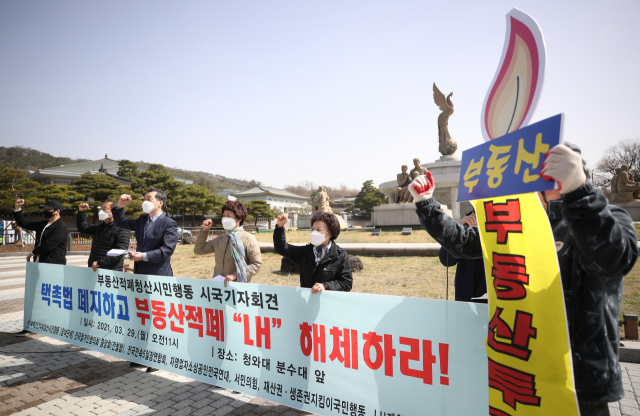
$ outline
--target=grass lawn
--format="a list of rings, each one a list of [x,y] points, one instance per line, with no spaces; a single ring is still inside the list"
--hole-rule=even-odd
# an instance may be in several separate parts
[[[411,236],[402,236],[400,231],[385,231],[379,236],[372,236],[370,231],[342,231],[336,241],[338,244],[345,243],[435,243],[435,240],[424,230],[414,230]],[[310,231],[286,231],[287,242],[294,243],[310,243]],[[269,232],[263,232],[254,234],[258,242],[269,243],[273,243],[273,233]]]
[[[359,256],[364,266],[364,272],[355,273],[352,292],[436,299],[446,299],[446,269],[436,257],[371,257]],[[172,258],[172,267],[176,276],[198,278],[209,278],[213,277],[214,255],[199,256],[193,255],[193,245],[178,246]],[[286,274],[279,272],[281,256],[271,253],[263,253],[263,265],[259,274],[253,278],[251,283],[299,287],[299,276]],[[625,278],[624,292],[622,302],[622,313],[640,315],[640,261]],[[454,285],[455,267],[450,267],[449,272],[449,299],[454,299]]]

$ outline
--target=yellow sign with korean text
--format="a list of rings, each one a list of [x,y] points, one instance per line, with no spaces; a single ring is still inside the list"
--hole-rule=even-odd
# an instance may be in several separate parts
[[[563,293],[553,235],[547,216],[536,193],[529,193],[474,201],[482,243],[489,302],[489,325],[486,347],[489,360],[489,414],[493,416],[546,415],[579,416],[574,385],[571,356]]]

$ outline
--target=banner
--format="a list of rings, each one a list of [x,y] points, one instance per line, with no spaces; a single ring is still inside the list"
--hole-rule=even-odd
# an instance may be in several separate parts
[[[486,415],[488,407],[487,382],[487,357],[484,344],[487,332],[487,306],[481,304],[327,291],[313,295],[309,289],[239,283],[231,283],[225,288],[222,283],[208,280],[140,275],[78,267],[28,263],[26,275],[24,328],[70,343],[209,383],[233,389],[316,414],[357,416]]]
[[[562,129],[563,115],[560,114],[464,151],[462,155],[458,195],[457,201],[465,201],[500,196],[534,192],[554,189],[556,183],[552,180],[544,180],[539,175],[545,154],[552,148],[563,141],[561,135]]]
[[[492,198],[474,201],[483,248],[489,299],[489,328],[487,340],[487,351],[489,358],[489,394],[490,416],[541,415],[562,415],[573,416],[579,414],[573,379],[571,354],[562,287],[553,234],[547,217],[534,191],[551,190],[553,185],[537,177],[544,154],[561,139],[562,116],[556,116],[527,127],[536,107],[543,85],[546,62],[546,46],[540,27],[532,17],[514,7],[506,16],[507,26],[502,56],[484,102],[481,117],[482,133],[491,154],[487,163],[490,171],[487,188],[472,191],[475,198]],[[500,146],[506,155],[508,145],[510,152],[518,148],[510,168],[505,154],[500,157]],[[549,129],[546,134],[540,127],[548,123]],[[472,179],[461,174],[461,183]],[[535,134],[536,141],[530,138]]]
[[[552,231],[545,212],[536,194],[519,195],[474,201],[482,241],[489,300],[489,326],[486,344],[489,363],[489,391],[490,415],[499,416],[516,415],[549,415],[578,416],[572,369],[572,365],[563,294],[555,245],[540,243],[553,240]]]

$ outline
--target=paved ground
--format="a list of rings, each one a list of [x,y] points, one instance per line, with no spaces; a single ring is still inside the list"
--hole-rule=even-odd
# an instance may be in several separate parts
[[[271,402],[162,371],[147,373],[142,369],[131,369],[127,361],[36,334],[21,338],[7,333],[21,331],[24,300],[25,259],[5,257],[0,260],[0,416],[15,414],[23,415],[126,416],[146,415],[165,416],[201,415],[266,416],[284,415],[293,416],[310,414]],[[87,256],[68,257],[68,265],[87,266]]]
[[[0,416],[15,414],[24,415],[60,416],[64,415],[85,416],[128,416],[147,415],[164,416],[209,415],[222,416],[227,415],[242,416],[311,415],[278,404],[162,371],[147,373],[140,369],[131,369],[127,361],[36,334],[21,339],[9,333],[21,331],[24,300],[25,258],[0,258]],[[622,363],[625,399],[610,405],[611,416],[640,416],[640,364]],[[68,258],[68,265],[85,266],[88,259],[82,255]]]

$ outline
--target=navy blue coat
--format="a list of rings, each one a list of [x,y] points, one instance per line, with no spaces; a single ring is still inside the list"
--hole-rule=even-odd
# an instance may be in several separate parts
[[[173,276],[170,260],[178,242],[176,222],[165,214],[151,223],[143,242],[144,227],[150,215],[146,214],[141,215],[138,219],[127,219],[123,208],[116,208],[112,210],[115,226],[134,231],[137,243],[137,251],[143,253],[147,253],[148,261],[136,261],[134,265],[134,274],[141,274],[167,276]]]

